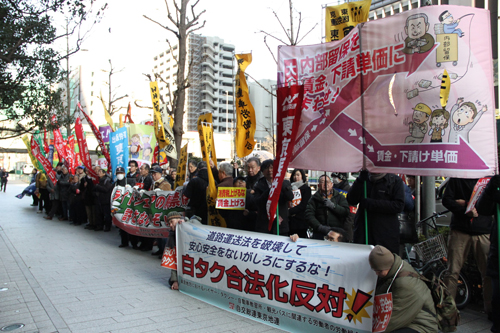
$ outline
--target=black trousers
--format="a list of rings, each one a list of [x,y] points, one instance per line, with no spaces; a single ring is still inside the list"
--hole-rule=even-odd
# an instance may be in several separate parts
[[[96,228],[110,228],[112,220],[111,215],[111,210],[110,203],[105,204],[101,203],[97,203],[94,207],[94,211],[95,221]]]
[[[39,211],[43,211],[44,208],[47,214],[50,212],[51,208],[51,204],[49,196],[49,193],[47,189],[39,189],[40,197],[38,201],[39,209]]]

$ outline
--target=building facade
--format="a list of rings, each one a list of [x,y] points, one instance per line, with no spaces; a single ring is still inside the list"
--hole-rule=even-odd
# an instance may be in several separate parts
[[[219,133],[229,132],[234,126],[233,90],[234,64],[234,46],[226,43],[220,38],[191,34],[188,39],[187,46],[187,56],[186,73],[190,85],[186,93],[185,110],[183,126],[184,131],[197,131],[196,121],[201,113],[213,113],[214,132]],[[164,82],[159,82],[159,90],[165,104],[169,104],[176,88],[178,45],[173,45],[171,48],[154,57],[154,67],[153,72],[160,75]]]
[[[256,130],[254,138],[259,144],[267,140],[272,140],[272,136],[276,137],[275,129],[276,117],[276,97],[270,93],[276,94],[276,80],[264,79],[257,82],[248,82],[250,100],[255,111],[256,121]]]

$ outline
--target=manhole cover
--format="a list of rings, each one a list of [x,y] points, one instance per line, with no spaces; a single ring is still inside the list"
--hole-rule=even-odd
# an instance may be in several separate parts
[[[0,331],[8,332],[9,331],[13,331],[20,328],[24,327],[25,325],[21,323],[17,323],[9,325],[8,325],[1,328],[0,327]]]

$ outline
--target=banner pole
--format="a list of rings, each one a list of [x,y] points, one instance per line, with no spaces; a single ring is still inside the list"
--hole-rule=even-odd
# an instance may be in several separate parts
[[[279,200],[278,203],[276,210],[277,228],[277,234],[279,237],[280,232],[279,234],[279,225],[280,227],[279,220]]]
[[[366,146],[365,139],[366,135],[365,124],[365,119],[364,96],[364,80],[363,71],[364,73],[363,63],[361,64],[360,79],[360,92],[361,100],[360,98],[361,103],[362,129],[362,136],[363,142],[362,140],[363,156],[363,165],[362,169],[366,171]],[[368,220],[367,211],[364,207],[365,231],[365,242],[368,246]],[[362,57],[362,25],[357,25],[359,32],[359,51],[360,59],[364,59]],[[364,184],[364,198],[367,199],[367,182],[365,179]]]

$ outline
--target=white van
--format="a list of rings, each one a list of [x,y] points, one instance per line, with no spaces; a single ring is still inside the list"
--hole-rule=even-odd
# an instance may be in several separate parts
[[[34,168],[35,167],[31,164],[25,164],[24,166],[23,164],[22,170],[23,174],[31,174]]]

